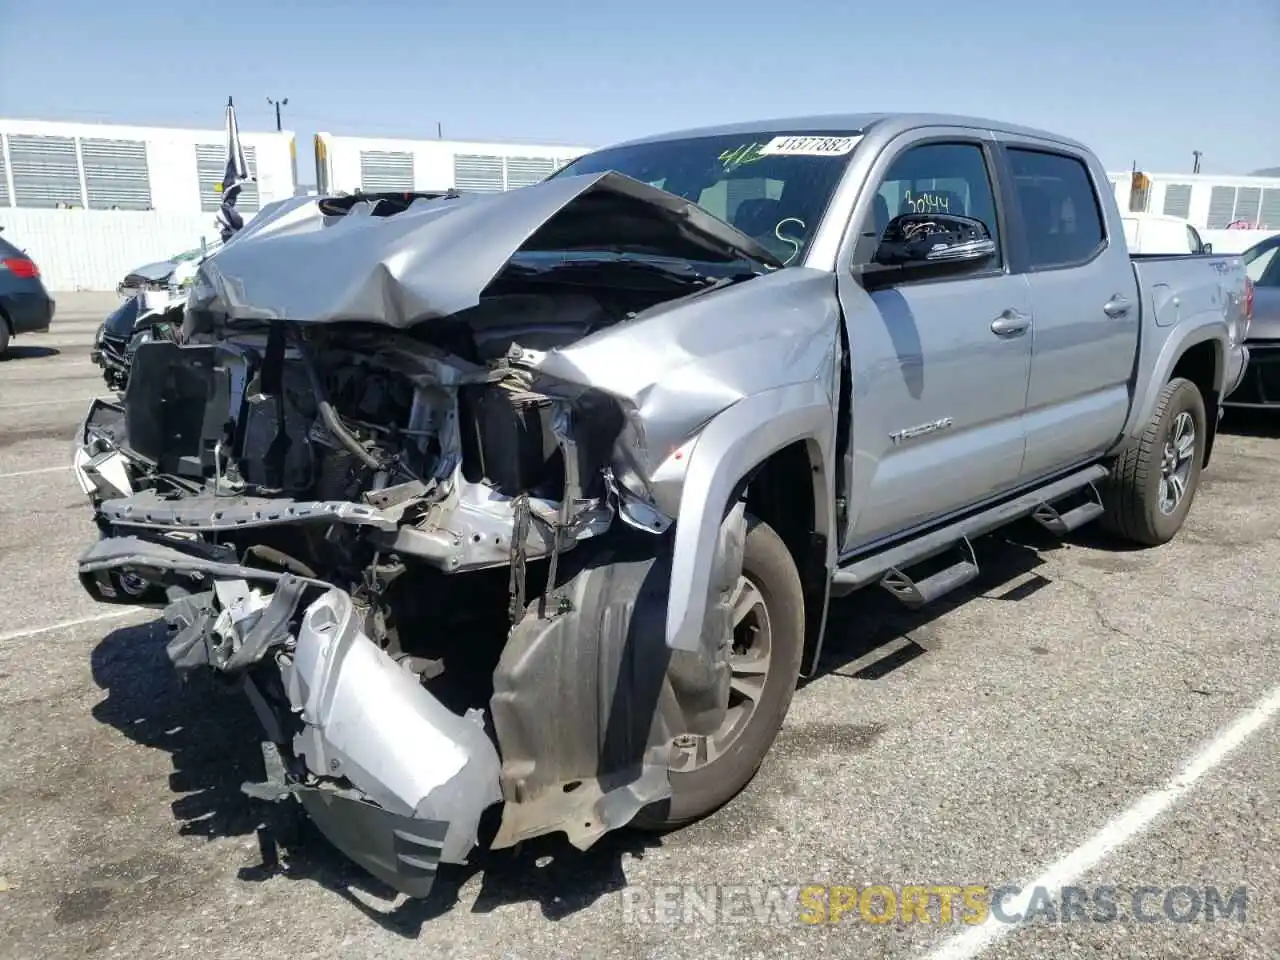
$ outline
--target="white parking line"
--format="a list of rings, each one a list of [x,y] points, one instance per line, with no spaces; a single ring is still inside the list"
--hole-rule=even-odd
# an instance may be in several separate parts
[[[50,467],[26,470],[0,474],[0,480],[38,475],[64,471],[71,469],[70,464]]]
[[[1280,687],[1275,687],[1261,701],[1222,732],[1187,763],[1181,772],[1164,786],[1145,795],[1083,844],[1023,886],[1019,894],[1004,903],[1006,917],[1016,911],[1023,916],[1037,888],[1051,891],[1072,884],[1110,855],[1144,832],[1230,754],[1263,728],[1280,710]],[[985,922],[946,941],[928,956],[928,960],[971,960],[1004,937],[1016,932],[1022,924],[1000,922],[989,913]]]
[[[148,613],[153,617],[157,616],[157,612],[148,608],[124,607],[107,612],[70,620],[57,622],[40,627],[30,628],[0,634],[0,643],[24,638],[62,629],[121,618],[142,613]]]

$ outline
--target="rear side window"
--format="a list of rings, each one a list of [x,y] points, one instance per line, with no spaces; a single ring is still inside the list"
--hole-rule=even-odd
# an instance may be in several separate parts
[[[1029,250],[1031,269],[1045,269],[1079,264],[1090,259],[1103,247],[1105,239],[1100,205],[1086,165],[1076,158],[1059,154],[1025,149],[1009,148],[1008,153]]]

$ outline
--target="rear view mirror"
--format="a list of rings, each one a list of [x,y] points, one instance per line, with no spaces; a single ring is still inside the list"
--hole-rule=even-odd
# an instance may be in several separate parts
[[[872,261],[861,270],[864,281],[878,287],[912,279],[964,271],[989,260],[997,254],[997,245],[983,222],[975,218],[945,214],[908,213],[895,217],[885,227]]]

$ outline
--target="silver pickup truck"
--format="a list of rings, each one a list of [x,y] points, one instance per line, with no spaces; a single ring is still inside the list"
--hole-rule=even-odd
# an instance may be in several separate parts
[[[1210,455],[1222,404],[1244,370],[1245,272],[1238,256],[1130,257],[1105,171],[1087,148],[1047,132],[949,116],[855,115],[760,122],[656,137],[592,152],[537,185],[489,196],[292,198],[270,207],[200,267],[187,304],[182,341],[140,345],[123,403],[94,402],[75,463],[101,535],[78,562],[82,585],[100,601],[155,605],[170,626],[169,655],[179,670],[212,669],[242,680],[262,724],[266,776],[249,793],[306,811],[337,848],[411,897],[428,893],[438,864],[558,831],[580,849],[625,824],[663,830],[711,813],[751,780],[781,726],[799,676],[816,668],[830,597],[877,583],[911,606],[931,601],[977,576],[973,539],[1022,517],[1063,535],[1095,518],[1125,540],[1160,545],[1181,528]]]

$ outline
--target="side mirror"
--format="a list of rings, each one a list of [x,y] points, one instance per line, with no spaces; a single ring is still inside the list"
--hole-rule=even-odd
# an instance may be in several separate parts
[[[861,268],[864,285],[876,288],[910,280],[963,272],[989,260],[997,254],[997,244],[982,221],[975,218],[945,214],[908,213],[893,218],[885,228],[871,263]]]
[[[1213,251],[1213,247],[1212,243],[1202,243],[1201,248],[1201,253],[1207,255],[1212,254]]]

